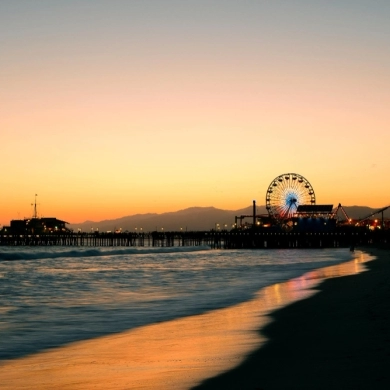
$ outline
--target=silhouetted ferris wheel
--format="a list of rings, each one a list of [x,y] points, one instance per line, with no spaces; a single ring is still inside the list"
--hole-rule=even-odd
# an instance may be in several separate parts
[[[296,212],[299,205],[314,205],[316,201],[313,188],[306,178],[298,174],[291,173],[287,173],[279,176],[274,179],[269,186],[266,195],[266,207],[270,216],[271,217],[279,221],[284,221],[291,218]]]

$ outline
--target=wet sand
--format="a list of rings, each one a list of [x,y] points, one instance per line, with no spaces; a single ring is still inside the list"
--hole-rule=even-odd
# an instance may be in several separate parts
[[[173,321],[159,323],[122,333],[76,343],[23,358],[0,363],[0,389],[188,389],[197,385],[207,378],[226,373],[204,383],[202,388],[223,389],[274,389],[303,388],[318,389],[319,373],[318,366],[330,367],[329,361],[347,359],[342,365],[350,368],[348,357],[356,352],[348,352],[348,356],[330,345],[340,345],[339,337],[347,333],[344,344],[362,345],[361,340],[367,340],[365,328],[360,324],[359,312],[356,308],[356,300],[365,300],[355,290],[372,294],[372,289],[358,278],[371,272],[352,277],[332,279],[321,285],[321,293],[313,296],[315,287],[325,278],[360,272],[362,259],[358,255],[355,261],[310,272],[301,277],[262,289],[252,301],[197,316],[191,316]],[[330,386],[325,388],[359,388]],[[274,311],[288,304],[292,305],[278,311]],[[372,336],[381,339],[378,331]],[[333,369],[323,371],[334,374]],[[346,315],[350,320],[341,320]],[[308,383],[306,388],[300,383]],[[304,301],[291,304],[300,299]],[[271,318],[277,322],[270,323]]]
[[[363,389],[390,389],[390,250],[369,250],[377,259],[366,264],[368,271],[357,275],[325,280],[319,287],[319,293],[307,299],[294,303],[275,312],[271,316],[274,321],[261,330],[261,334],[270,340],[260,349],[251,354],[239,367],[216,378],[207,381],[195,389],[255,389],[270,390],[307,389],[313,390]]]

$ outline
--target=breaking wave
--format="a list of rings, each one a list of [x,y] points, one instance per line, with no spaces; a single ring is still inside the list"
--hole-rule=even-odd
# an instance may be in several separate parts
[[[0,261],[27,260],[45,259],[60,258],[97,257],[117,255],[128,255],[134,254],[138,255],[147,254],[170,253],[179,253],[194,252],[210,250],[210,247],[206,246],[198,246],[194,247],[153,247],[111,248],[89,248],[83,249],[79,248],[72,250],[59,250],[58,246],[54,251],[53,248],[42,250],[42,246],[39,250],[32,252],[30,246],[28,250],[16,250],[12,248],[4,251],[0,249]]]

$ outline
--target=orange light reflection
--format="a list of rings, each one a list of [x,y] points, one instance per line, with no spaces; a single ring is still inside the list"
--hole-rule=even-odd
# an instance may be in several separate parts
[[[52,350],[16,360],[3,362],[0,366],[0,380],[3,390],[24,388],[35,389],[122,389],[126,388],[149,389],[187,389],[207,378],[237,366],[247,354],[261,346],[267,340],[257,331],[271,320],[266,315],[279,307],[314,294],[314,289],[322,279],[358,273],[363,270],[362,263],[373,258],[362,254],[353,261],[309,272],[303,276],[286,282],[273,285],[260,290],[254,299],[234,306],[199,315],[151,325],[117,334],[75,343]]]

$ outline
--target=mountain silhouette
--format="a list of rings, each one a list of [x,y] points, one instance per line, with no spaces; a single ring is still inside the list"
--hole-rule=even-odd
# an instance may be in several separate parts
[[[150,231],[181,231],[204,231],[214,229],[226,229],[230,230],[235,222],[235,216],[248,215],[252,215],[252,205],[245,208],[237,210],[225,210],[212,207],[192,207],[177,211],[158,214],[157,213],[137,214],[116,219],[99,221],[86,221],[82,223],[74,224],[69,224],[69,227],[75,231],[79,229],[84,232],[98,231],[102,232],[119,230],[132,232],[139,231],[149,232]],[[361,219],[378,210],[379,209],[363,206],[342,206],[349,217],[355,219]],[[256,215],[267,214],[265,206],[256,206]],[[390,218],[390,208],[384,212],[385,218]],[[339,211],[338,216],[341,220],[344,216]],[[246,220],[252,222],[249,216]],[[375,217],[380,218],[380,213]]]

